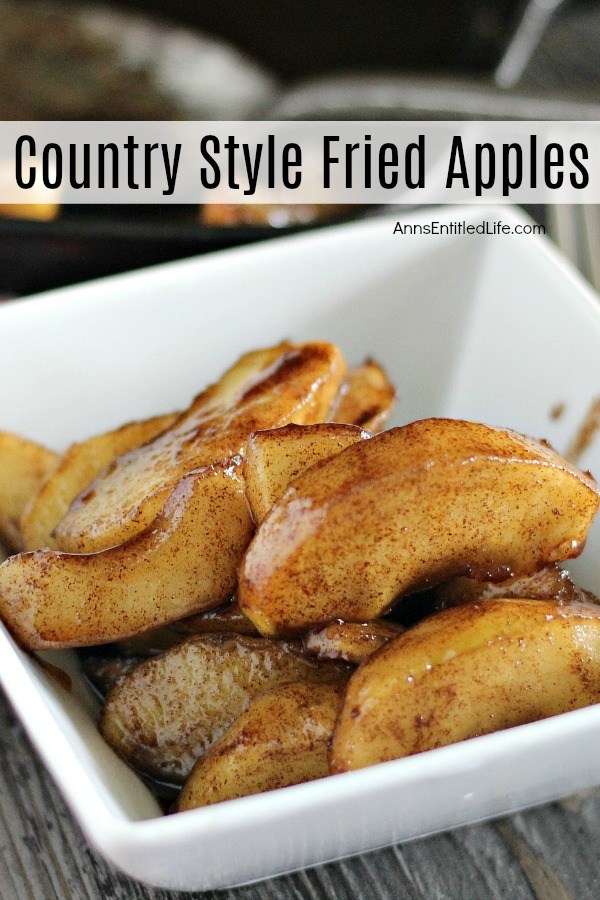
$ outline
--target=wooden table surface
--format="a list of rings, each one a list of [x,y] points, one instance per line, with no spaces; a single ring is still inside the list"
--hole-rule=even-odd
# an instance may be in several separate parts
[[[512,900],[596,900],[600,895],[600,870],[598,840],[600,836],[600,790],[492,822],[464,828],[239,889],[192,894],[149,889],[114,871],[89,847],[2,695],[0,697],[0,897],[4,900],[164,900],[171,898],[201,897],[207,900],[270,900],[274,898],[350,900],[373,898],[377,900],[481,900],[485,898],[506,898]],[[600,35],[600,12],[586,5],[561,18],[536,55],[525,78],[533,86],[565,86],[566,81],[576,84],[589,96],[600,97],[600,65],[596,64]]]

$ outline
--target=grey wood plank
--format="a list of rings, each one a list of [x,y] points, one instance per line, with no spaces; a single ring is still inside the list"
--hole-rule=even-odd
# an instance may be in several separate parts
[[[547,867],[559,874],[566,896],[584,900],[600,897],[600,865],[598,849],[598,840],[600,836],[600,797],[597,791],[583,798],[578,805],[565,803],[523,813],[514,817],[511,824],[518,836]]]
[[[537,896],[543,897],[547,900],[571,900],[572,895],[566,890],[559,876],[551,867],[545,859],[536,855],[526,841],[522,839],[510,821],[498,822],[498,829],[517,856]]]
[[[406,844],[395,850],[405,857],[409,870],[420,888],[423,896],[434,900],[479,900],[484,897],[493,900],[502,900],[510,898],[517,900],[535,900],[536,896],[516,856],[492,824],[485,823],[480,825],[460,829],[436,836],[428,840]]]

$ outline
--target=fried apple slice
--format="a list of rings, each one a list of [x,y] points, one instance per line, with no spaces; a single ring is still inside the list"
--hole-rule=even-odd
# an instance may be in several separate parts
[[[338,773],[405,756],[600,702],[600,608],[585,603],[562,604],[556,601],[496,599],[450,609],[422,621],[381,650],[353,674],[334,734],[330,759],[332,773]]]
[[[290,635],[338,619],[362,622],[380,617],[401,596],[464,574],[487,580],[533,573],[544,565],[579,555],[599,504],[595,481],[560,458],[552,449],[510,431],[458,420],[426,419],[358,443],[312,467],[295,480],[258,529],[240,568],[238,598],[242,609],[264,635]]]
[[[152,441],[120,457],[77,498],[55,531],[56,544],[64,551],[90,553],[123,543],[150,525],[181,478],[193,471],[212,464],[240,462],[252,431],[293,423],[308,424],[324,420],[345,373],[343,358],[337,348],[328,343],[314,342],[300,345],[285,344],[245,355],[219,381],[201,394],[173,425]]]
[[[40,489],[24,510],[20,527],[23,537],[23,550],[33,550],[45,547],[57,548],[51,532],[61,520],[74,500],[107,465],[120,455],[142,445],[163,431],[175,421],[177,414],[168,414],[130,423],[110,432],[92,437],[85,441],[73,444],[59,459]]]
[[[255,698],[248,708],[210,749],[197,760],[179,797],[177,809],[182,811],[313,780],[329,775],[326,746],[332,734],[337,714],[346,684],[319,684],[291,683],[271,690]]]
[[[395,389],[382,366],[370,358],[363,365],[350,368],[330,412],[330,422],[354,424],[372,433],[377,433],[381,430],[391,414],[396,395]]]
[[[369,434],[356,426],[330,423],[322,423],[305,426],[292,424],[280,428],[255,432],[249,440],[244,465],[244,474],[247,498],[255,521],[261,522],[274,504],[283,494],[290,481],[314,464],[339,452],[357,441],[369,438]]]
[[[23,546],[23,537],[20,527],[20,522],[24,509],[33,496],[37,493],[57,460],[57,454],[36,443],[11,433],[0,432],[0,538],[13,550],[21,550]]]
[[[191,638],[142,664],[123,677],[106,699],[99,727],[106,741],[133,765],[158,777],[181,783],[189,773],[197,757],[219,738],[247,707],[254,696],[271,687],[291,681],[321,682],[340,678],[344,670],[333,663],[320,663],[304,655],[296,644],[238,635],[206,635]]]
[[[577,586],[570,577],[567,571],[555,564],[545,567],[532,575],[515,577],[498,582],[480,581],[463,576],[437,586],[435,590],[435,607],[440,610],[453,606],[495,597],[558,600],[565,602],[575,601],[593,603],[600,602],[594,594]]]
[[[330,344],[308,344],[297,347],[288,344],[246,356],[192,406],[197,415],[183,414],[172,427],[142,447],[118,458],[70,508],[84,510],[102,496],[106,519],[97,524],[104,535],[112,534],[111,546],[103,551],[73,554],[45,550],[26,555],[0,571],[0,612],[19,639],[30,647],[82,646],[125,638],[222,603],[233,591],[240,557],[251,536],[252,525],[238,472],[245,443],[256,425],[280,423],[280,419],[322,417],[343,376],[344,364],[338,350]],[[118,486],[138,497],[134,504],[119,505]],[[148,478],[148,497],[140,497],[144,467]],[[225,457],[222,464],[202,465],[203,461]],[[145,517],[157,507],[158,511],[144,528]],[[191,473],[179,478],[180,472],[192,467]],[[111,481],[116,472],[117,488]]]
[[[313,629],[303,637],[303,646],[306,651],[320,659],[337,659],[358,665],[387,643],[405,631],[403,626],[382,620],[377,620],[367,623],[356,623],[339,621],[333,622],[321,629]]]
[[[12,557],[0,567],[0,615],[21,643],[33,649],[61,648],[106,643],[137,634],[221,603],[232,594],[235,587],[236,569],[252,534],[252,525],[246,503],[243,483],[235,467],[214,466],[183,478],[169,497],[163,510],[145,531],[123,544],[94,554],[67,554],[51,550],[40,550]]]

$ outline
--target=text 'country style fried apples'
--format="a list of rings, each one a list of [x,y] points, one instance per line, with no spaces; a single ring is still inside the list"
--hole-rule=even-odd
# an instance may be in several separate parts
[[[331,344],[314,342],[298,345],[286,344],[245,355],[218,382],[199,395],[173,425],[153,440],[115,460],[72,505],[55,531],[57,546],[67,552],[90,553],[123,543],[150,525],[181,478],[210,465],[240,463],[250,434],[254,431],[293,423],[306,424],[324,421],[345,374],[345,366],[341,352]]]
[[[334,734],[330,759],[332,772],[338,773],[414,754],[494,731],[541,719],[600,701],[600,607],[582,603],[562,604],[556,601],[497,599],[456,607],[427,618],[379,651],[352,675]]]
[[[560,458],[551,448],[510,431],[460,420],[428,419],[385,432],[312,466],[289,486],[258,529],[240,568],[238,595],[240,607],[264,635],[290,635],[336,620],[363,622],[380,617],[400,596],[463,574],[489,580],[534,572],[546,564],[579,555],[600,502],[595,481]]]
[[[107,465],[120,455],[147,442],[173,423],[178,414],[168,414],[126,424],[115,430],[92,437],[85,441],[74,444],[60,457],[39,491],[24,510],[21,522],[21,529],[23,536],[23,550],[33,550],[45,547],[56,548],[56,543],[52,535],[53,529],[61,520],[73,501]]]
[[[17,551],[23,549],[23,538],[20,523],[23,512],[27,505],[36,494],[58,460],[57,454],[34,442],[7,432],[0,432],[0,539],[11,549]]]
[[[321,423],[307,426],[289,425],[281,428],[255,432],[248,442],[243,471],[247,496],[255,522],[261,522],[274,504],[284,493],[289,483],[312,465],[339,452],[357,441],[367,439],[370,435],[356,426],[331,423]]]
[[[264,690],[286,682],[301,681],[316,683],[341,679],[347,670],[334,663],[321,663],[303,654],[297,644],[238,635],[209,635],[190,638],[140,665],[122,679],[107,697],[99,726],[106,741],[135,766],[154,775],[175,782],[183,781],[199,755],[215,742],[248,706],[252,698]]]
[[[249,707],[208,751],[198,759],[181,792],[177,806],[178,812],[313,780],[329,775],[327,746],[332,734],[346,684],[319,684],[291,683],[268,691],[252,700]]]

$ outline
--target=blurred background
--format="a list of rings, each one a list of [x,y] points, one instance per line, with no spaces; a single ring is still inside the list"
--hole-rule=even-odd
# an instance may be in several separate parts
[[[401,0],[309,0],[274,3],[270,0],[119,0],[98,3],[52,0],[0,0],[0,118],[5,119],[242,119],[246,118],[343,119],[600,119],[600,0]],[[56,206],[0,207],[0,297],[15,296],[278,235],[377,212],[370,208],[296,206],[282,209],[265,203],[253,206],[125,207]],[[597,207],[554,207],[529,210],[594,284],[600,284],[600,216]]]

